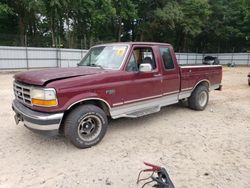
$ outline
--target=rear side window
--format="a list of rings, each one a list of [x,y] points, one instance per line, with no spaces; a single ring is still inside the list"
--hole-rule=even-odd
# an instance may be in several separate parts
[[[169,70],[170,69],[174,69],[174,65],[170,50],[169,48],[165,47],[160,47],[160,52],[164,65],[165,69]]]

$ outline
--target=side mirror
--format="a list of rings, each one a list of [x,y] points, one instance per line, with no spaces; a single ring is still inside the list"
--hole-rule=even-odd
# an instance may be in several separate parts
[[[140,64],[139,69],[140,72],[148,72],[152,71],[152,65],[148,63],[142,63],[144,64]]]

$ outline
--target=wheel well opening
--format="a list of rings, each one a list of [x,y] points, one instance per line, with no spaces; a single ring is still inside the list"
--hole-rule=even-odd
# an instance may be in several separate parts
[[[196,88],[201,85],[207,87],[209,91],[209,86],[210,86],[208,81],[203,81],[199,83],[196,87]]]
[[[64,124],[66,118],[69,113],[76,108],[81,105],[88,104],[96,105],[97,106],[103,110],[108,117],[110,117],[110,111],[108,106],[105,102],[98,100],[85,100],[87,101],[82,101],[78,103],[77,103],[72,106],[66,111],[65,112],[62,120],[60,125],[59,132],[63,134]]]

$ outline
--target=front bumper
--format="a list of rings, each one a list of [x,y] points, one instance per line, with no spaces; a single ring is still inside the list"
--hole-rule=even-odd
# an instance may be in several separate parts
[[[54,114],[49,113],[45,113],[34,111],[28,108],[15,99],[12,104],[12,108],[16,114],[15,115],[15,120],[17,125],[21,120],[23,122],[26,127],[35,132],[44,134],[49,135],[54,135],[59,134],[59,129],[64,113],[52,113]]]

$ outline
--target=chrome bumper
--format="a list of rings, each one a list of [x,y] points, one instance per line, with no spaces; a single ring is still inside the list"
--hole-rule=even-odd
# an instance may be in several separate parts
[[[15,99],[12,104],[12,108],[15,112],[15,120],[17,125],[20,122],[18,121],[22,121],[26,127],[36,132],[43,133],[48,133],[52,131],[55,133],[56,132],[58,133],[62,118],[63,118],[64,113],[55,113],[53,114],[49,113],[45,113],[34,111],[28,108]]]

